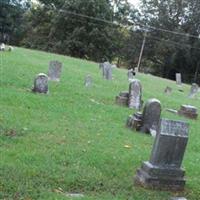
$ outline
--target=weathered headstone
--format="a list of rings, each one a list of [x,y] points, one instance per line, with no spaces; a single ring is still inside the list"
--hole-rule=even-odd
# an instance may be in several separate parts
[[[5,47],[6,47],[4,43],[1,43],[0,46],[0,51],[5,51]]]
[[[128,79],[133,79],[134,78],[133,73],[133,69],[129,69],[131,70],[127,70],[129,71],[127,73]]]
[[[143,162],[142,166],[137,172],[135,179],[135,183],[146,187],[158,189],[180,190],[184,190],[185,182],[184,176],[185,172],[181,167],[182,162],[185,150],[187,145],[188,139],[188,135],[189,127],[187,123],[180,121],[175,121],[166,119],[162,119],[160,123],[159,130],[156,136],[150,159],[150,161]]]
[[[89,87],[92,86],[92,77],[89,75],[88,74],[85,78],[85,84],[84,82],[85,87]]]
[[[198,86],[196,83],[193,83],[190,90],[189,98],[194,98],[195,96],[198,92],[199,87]]]
[[[49,80],[56,81],[60,81],[61,71],[62,67],[62,63],[58,61],[50,61],[49,65],[49,69],[48,74]]]
[[[182,116],[192,119],[197,119],[198,115],[198,114],[197,110],[198,111],[196,107],[189,105],[181,105],[181,106],[178,112],[179,115]]]
[[[181,73],[176,73],[176,84],[180,86],[182,83],[181,77]]]
[[[170,95],[172,92],[172,88],[168,86],[167,86],[164,91],[165,94]]]
[[[104,75],[105,79],[110,80],[112,79],[112,65],[110,63],[106,63],[104,66],[104,71],[105,69],[104,73],[105,77]]]
[[[46,93],[44,94],[48,93],[48,77],[47,75],[43,73],[39,73],[36,77],[34,81],[34,86],[32,90],[33,92],[40,93]]]
[[[146,103],[143,111],[142,118],[142,126],[140,130],[141,132],[148,133],[152,133],[156,132],[157,133],[160,120],[161,112],[161,104],[159,100],[155,99],[149,99]]]
[[[117,95],[115,101],[116,103],[117,104],[123,106],[128,106],[129,92],[127,91],[123,91],[121,92],[120,92],[118,96]]]
[[[130,108],[141,109],[142,103],[142,87],[140,81],[136,79],[134,79],[129,85],[129,94],[128,107]]]

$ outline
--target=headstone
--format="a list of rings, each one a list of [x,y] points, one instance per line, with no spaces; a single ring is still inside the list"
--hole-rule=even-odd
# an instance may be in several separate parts
[[[129,69],[131,70],[128,70],[127,75],[128,76],[128,80],[133,79],[134,78],[133,73],[133,69]]]
[[[146,103],[143,111],[142,118],[142,126],[140,130],[141,132],[148,133],[155,132],[157,133],[160,120],[161,112],[161,104],[159,100],[155,99],[149,99]]]
[[[176,83],[177,85],[181,85],[182,83],[181,77],[181,73],[176,73]]]
[[[164,91],[165,94],[170,95],[172,92],[172,88],[168,86],[167,86]]]
[[[120,92],[121,93],[117,96],[116,97],[116,103],[119,105],[124,106],[128,106],[129,92],[127,91],[124,91]]]
[[[103,72],[104,70],[103,74],[104,78],[108,80],[112,80],[112,66],[109,62],[105,62],[104,65]]]
[[[60,81],[61,71],[62,67],[62,63],[58,61],[50,61],[49,65],[49,69],[48,74],[49,80],[56,81]]]
[[[198,115],[198,111],[196,107],[195,106],[187,105],[181,105],[180,110],[179,108],[178,114],[181,116],[183,116],[187,118],[193,119],[197,119]]]
[[[85,87],[89,87],[92,86],[92,77],[89,75],[88,74],[85,78],[85,84],[84,82],[85,86]]]
[[[0,51],[5,51],[5,45],[6,44],[2,43],[0,45]]]
[[[178,190],[183,190],[185,185],[185,181],[184,177],[185,171],[181,167],[182,162],[185,150],[187,145],[188,139],[188,135],[189,127],[187,123],[180,121],[175,121],[166,119],[162,119],[160,123],[159,130],[156,136],[150,159],[149,161],[143,162],[142,166],[137,172],[135,179],[135,183],[146,187],[158,189],[164,189],[177,191]]]
[[[32,90],[33,92],[40,93],[46,93],[44,94],[48,93],[48,77],[47,75],[43,73],[39,73],[36,77],[34,81],[34,86]]]
[[[190,90],[189,98],[194,98],[195,96],[198,92],[199,87],[198,86],[196,83],[193,83]]]
[[[134,79],[129,85],[129,94],[128,107],[130,108],[134,108],[138,110],[141,109],[142,103],[142,87],[140,81],[136,79]]]

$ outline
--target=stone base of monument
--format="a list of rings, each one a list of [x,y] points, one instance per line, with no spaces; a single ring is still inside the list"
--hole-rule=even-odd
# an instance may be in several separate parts
[[[119,105],[124,106],[128,106],[129,92],[125,91],[121,92],[120,93],[117,97],[116,95],[116,103]]]
[[[185,181],[184,176],[185,172],[183,169],[169,168],[161,168],[157,166],[153,165],[149,162],[144,162],[141,168],[137,170],[136,177],[135,175],[134,180],[135,184],[144,186],[144,187],[152,189],[159,189],[166,190],[179,191],[183,190],[185,185]]]
[[[196,107],[188,105],[182,105],[179,111],[178,112],[179,115],[192,119],[197,119],[198,116],[197,109]]]
[[[129,116],[127,120],[126,126],[131,129],[135,129],[136,131],[140,131],[140,129],[142,125],[142,113],[138,112],[134,114]]]

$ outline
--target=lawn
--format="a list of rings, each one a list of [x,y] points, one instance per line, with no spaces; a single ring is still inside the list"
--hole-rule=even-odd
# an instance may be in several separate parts
[[[185,92],[181,92],[175,82],[150,75],[140,74],[136,76],[141,81],[143,89],[143,100],[145,101],[150,98],[156,98],[160,100],[162,105],[162,117],[187,121],[190,125],[189,140],[183,163],[187,179],[185,191],[179,192],[159,191],[146,189],[133,185],[133,179],[137,168],[141,167],[141,162],[149,159],[154,139],[150,136],[129,130],[125,126],[126,118],[135,111],[115,104],[115,97],[121,91],[128,89],[128,82],[125,70],[115,69],[113,73],[113,81],[108,81],[103,79],[97,63],[49,53],[18,48],[11,52],[0,52],[0,199],[8,200],[12,199],[17,200],[64,200],[68,199],[109,200],[113,199],[118,200],[166,200],[173,196],[184,196],[190,200],[200,200],[200,120],[189,120],[164,111],[168,108],[179,109],[181,104],[190,104],[200,108],[200,95],[193,99],[188,98],[190,86],[184,84],[181,89]],[[42,72],[47,73],[49,60],[60,60],[63,64],[61,82],[49,82],[49,95],[31,93],[35,75]],[[93,77],[93,86],[89,88],[84,88],[84,77],[89,74]],[[73,198],[65,195],[72,192],[84,194],[83,198]],[[164,95],[165,86],[173,87],[172,95]]]

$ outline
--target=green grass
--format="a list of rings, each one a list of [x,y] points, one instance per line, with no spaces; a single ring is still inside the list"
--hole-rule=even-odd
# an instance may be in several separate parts
[[[13,199],[17,200],[44,199],[59,200],[72,199],[65,196],[65,192],[77,192],[85,195],[82,199],[94,200],[92,199],[107,200],[113,199],[120,200],[130,199],[137,200],[165,200],[172,196],[184,196],[191,200],[200,200],[200,126],[199,119],[195,121],[182,118],[166,112],[164,108],[171,108],[178,109],[181,104],[190,104],[200,108],[199,96],[195,99],[187,98],[190,86],[186,85],[181,86],[185,93],[179,92],[175,82],[148,75],[138,74],[137,78],[141,80],[143,88],[143,100],[145,101],[150,98],[158,98],[162,104],[162,116],[171,119],[181,119],[189,122],[190,126],[189,140],[184,159],[183,166],[186,170],[187,181],[185,191],[178,193],[163,191],[149,190],[134,186],[133,179],[136,169],[140,167],[142,162],[149,159],[153,142],[153,137],[135,132],[124,127],[128,115],[133,113],[133,110],[115,105],[115,97],[120,91],[129,89],[125,70],[114,69],[114,80],[110,81],[103,80],[97,64],[95,63],[59,55],[19,48],[15,48],[13,52],[0,53],[0,184],[0,199]],[[41,72],[47,73],[49,61],[57,59],[64,64],[60,83],[49,82],[49,95],[34,94],[30,91],[35,75]],[[92,88],[84,88],[84,77],[91,73],[94,83]],[[173,87],[173,92],[171,96],[166,96],[163,92],[166,86]],[[130,145],[131,148],[125,148],[124,145]]]

